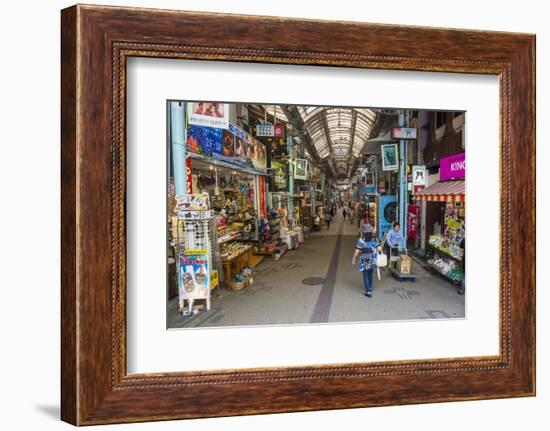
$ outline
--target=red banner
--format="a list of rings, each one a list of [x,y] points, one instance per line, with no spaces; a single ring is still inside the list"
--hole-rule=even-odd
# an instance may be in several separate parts
[[[189,194],[193,194],[192,179],[192,169],[191,160],[188,156],[186,159],[186,169],[187,187],[187,191]]]
[[[420,218],[419,220],[420,210],[420,206],[412,204],[408,204],[407,217],[408,215],[407,222],[407,239],[417,239],[417,234]]]
[[[266,199],[265,192],[265,179],[263,176],[259,176],[259,188],[260,208],[260,213],[262,217],[266,217]]]

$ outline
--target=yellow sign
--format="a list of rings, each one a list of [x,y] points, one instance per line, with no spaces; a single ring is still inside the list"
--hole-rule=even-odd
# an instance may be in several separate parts
[[[197,255],[208,254],[208,250],[204,249],[198,249],[194,250],[184,250],[184,254],[187,255]]]

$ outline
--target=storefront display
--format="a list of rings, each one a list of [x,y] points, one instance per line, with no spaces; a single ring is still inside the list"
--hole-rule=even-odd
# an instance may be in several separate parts
[[[453,281],[457,282],[461,281],[464,277],[462,260],[464,256],[463,241],[465,233],[465,212],[464,203],[460,202],[446,202],[445,209],[442,233],[431,235],[429,239],[429,244],[432,249],[429,253],[431,257],[427,262],[435,269],[442,274]]]

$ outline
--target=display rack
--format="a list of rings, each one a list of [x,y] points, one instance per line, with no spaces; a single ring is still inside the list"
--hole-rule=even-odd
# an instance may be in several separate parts
[[[186,316],[196,314],[199,309],[193,307],[195,300],[206,300],[206,310],[210,310],[211,303],[210,299],[211,291],[212,259],[212,235],[211,224],[213,216],[209,203],[209,197],[207,193],[201,194],[182,194],[175,197],[177,203],[174,210],[178,216],[172,217],[173,230],[173,239],[178,258],[177,265],[179,300],[179,310]],[[188,308],[184,309],[187,301]]]

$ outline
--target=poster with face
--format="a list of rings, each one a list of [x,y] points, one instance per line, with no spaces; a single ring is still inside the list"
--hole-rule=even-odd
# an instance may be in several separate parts
[[[215,102],[192,102],[187,104],[188,110],[188,123],[191,125],[196,125],[223,129],[227,129],[229,126],[229,105]]]
[[[235,144],[235,136],[228,130],[224,130],[223,133],[223,146],[222,144],[223,155],[227,157],[232,157],[234,156]]]
[[[247,155],[247,142],[245,139],[238,136],[235,136],[235,140],[234,155],[236,157],[246,157]]]
[[[262,169],[266,169],[266,149],[264,145],[260,142],[256,140],[256,159],[258,163],[258,167]]]

